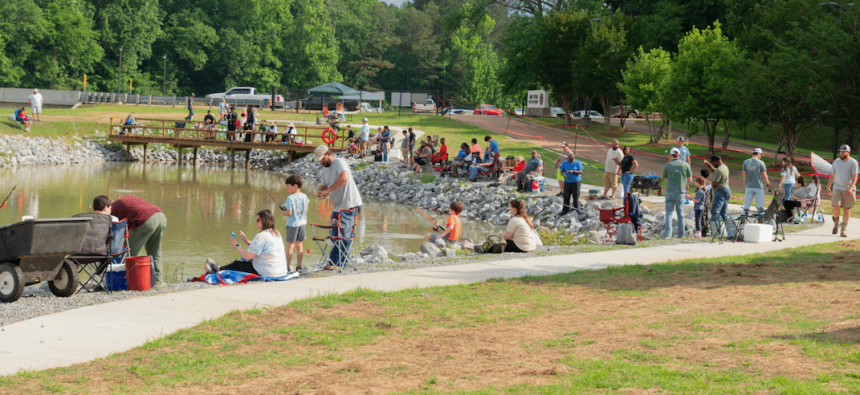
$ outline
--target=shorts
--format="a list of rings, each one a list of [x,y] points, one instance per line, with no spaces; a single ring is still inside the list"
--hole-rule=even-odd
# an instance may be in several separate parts
[[[443,234],[437,233],[430,233],[430,239],[431,243],[435,243],[435,242],[439,237],[443,236]],[[446,237],[445,239],[443,239],[447,244],[449,241]]]
[[[35,114],[40,114],[42,111],[42,106],[40,105],[32,105],[32,113]]]
[[[419,166],[424,166],[426,163],[424,159],[420,157],[416,157],[415,160],[416,164],[421,165]]]
[[[617,188],[617,174],[615,173],[604,172],[603,177],[603,179],[604,187],[611,188]]]
[[[833,189],[833,193],[832,195],[831,202],[833,206],[839,206],[845,209],[850,209],[854,207],[855,203],[855,197],[852,191],[844,190]]]
[[[367,146],[367,141],[361,140],[359,140],[358,147],[359,150],[362,151],[366,150]]]
[[[557,170],[557,180],[562,181],[566,180],[565,179],[564,174],[563,174],[561,169],[559,167]]]
[[[286,243],[292,243],[304,241],[306,237],[305,234],[305,227],[301,226],[295,227],[287,226],[285,233]]]

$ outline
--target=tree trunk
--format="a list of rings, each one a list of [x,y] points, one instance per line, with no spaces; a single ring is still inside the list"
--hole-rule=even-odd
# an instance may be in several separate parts
[[[723,120],[724,130],[724,139],[722,145],[722,149],[727,149],[730,141],[730,137],[732,132],[732,123],[734,123],[727,120]]]
[[[716,127],[719,122],[719,119],[711,120],[706,119],[702,121],[704,121],[705,129],[708,139],[708,155],[710,156],[714,154],[715,137],[716,131]]]
[[[604,122],[604,128],[607,133],[610,131],[610,126],[611,114],[610,116],[611,108],[611,104],[608,96],[602,95],[600,97],[601,106],[603,110]]]

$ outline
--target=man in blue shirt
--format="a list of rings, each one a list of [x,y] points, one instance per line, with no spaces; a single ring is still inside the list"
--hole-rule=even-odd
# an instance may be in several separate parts
[[[363,124],[359,132],[358,138],[359,140],[359,147],[360,158],[364,158],[366,156],[366,152],[369,139],[369,134],[370,128],[368,124],[368,119],[363,117]]]
[[[388,164],[389,148],[389,143],[391,139],[391,134],[390,130],[388,126],[384,126],[379,139],[380,146],[380,150],[382,154],[382,161]]]
[[[685,136],[679,136],[676,141],[676,147],[679,151],[680,155],[680,161],[685,162],[691,167],[691,154],[688,148],[684,145],[686,141]]]
[[[567,160],[563,162],[559,165],[559,169],[564,176],[563,201],[563,208],[560,215],[564,216],[569,212],[571,207],[578,210],[580,209],[579,202],[581,183],[581,176],[584,169],[580,161],[575,159],[575,156],[572,152],[567,155]],[[572,197],[573,203],[571,206],[570,201]]]
[[[494,159],[496,154],[499,154],[499,149],[498,142],[490,137],[492,136],[487,135],[483,140],[490,143],[485,151],[484,159],[483,163],[491,163]]]

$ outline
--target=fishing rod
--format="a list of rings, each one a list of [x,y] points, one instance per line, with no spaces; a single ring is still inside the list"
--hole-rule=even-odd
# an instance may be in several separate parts
[[[276,205],[277,207],[282,208],[280,202],[277,201],[262,184],[256,177],[254,173],[250,173],[252,174],[252,178],[254,178],[255,182],[257,182],[260,187],[264,190],[273,201]]]
[[[426,218],[432,222],[433,222],[435,226],[433,228],[434,231],[444,231],[444,229],[441,225],[426,214],[419,209],[417,207],[416,210]]]
[[[16,184],[9,193],[6,198],[0,206],[0,209],[6,208],[5,207],[9,198],[16,188],[17,186],[17,184]]]

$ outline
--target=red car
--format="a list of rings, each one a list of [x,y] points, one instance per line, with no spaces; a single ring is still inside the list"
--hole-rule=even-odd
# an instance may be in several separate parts
[[[482,104],[478,108],[474,110],[474,115],[496,115],[500,116],[503,115],[502,111],[495,106],[487,104]]]

